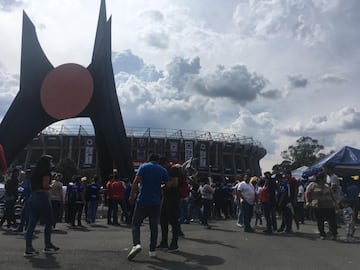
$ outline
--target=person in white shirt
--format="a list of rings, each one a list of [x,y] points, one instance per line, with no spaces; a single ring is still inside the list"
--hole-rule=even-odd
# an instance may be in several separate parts
[[[243,182],[243,175],[238,175],[237,178],[237,182],[233,187],[233,191],[234,203],[236,207],[237,221],[236,225],[239,227],[243,227],[244,222],[243,215],[242,206],[241,208],[242,199],[239,197],[238,192],[237,190],[241,182]]]
[[[298,220],[301,224],[304,224],[304,208],[305,198],[304,191],[305,193],[304,187],[301,181],[298,181],[298,190],[297,195],[296,212]]]
[[[244,231],[247,232],[254,232],[254,228],[251,228],[250,224],[253,212],[253,208],[255,201],[255,190],[254,186],[250,183],[250,179],[249,175],[245,175],[244,177],[244,181],[239,184],[237,190],[238,197],[242,199],[242,209],[244,216]]]
[[[209,183],[209,180],[206,178],[203,179],[203,183],[204,184],[199,187],[199,193],[201,194],[202,210],[201,221],[204,226],[204,228],[209,229],[211,228],[209,224],[208,225],[208,220],[211,214],[211,210],[213,201],[214,190]]]

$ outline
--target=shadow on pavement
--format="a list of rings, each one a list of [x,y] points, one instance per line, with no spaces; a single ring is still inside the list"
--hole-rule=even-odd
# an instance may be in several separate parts
[[[186,260],[183,262],[168,260],[161,258],[155,258],[152,260],[142,261],[141,264],[148,264],[150,269],[164,269],[181,270],[185,269],[198,270],[207,270],[209,265],[210,266],[223,265],[225,261],[224,259],[216,256],[204,255],[193,254],[182,251],[178,251],[178,252],[172,254],[184,257]]]
[[[197,238],[191,238],[187,237],[184,239],[188,240],[193,241],[200,243],[211,245],[218,245],[231,248],[235,248],[237,247],[232,245],[226,244],[224,242],[212,240],[208,240]]]
[[[108,226],[99,224],[91,224],[88,226],[95,228],[110,228]]]
[[[64,230],[56,229],[51,232],[54,234],[68,234],[68,232]]]
[[[46,255],[45,258],[43,258],[33,257],[29,258],[30,263],[31,263],[33,268],[42,269],[59,269],[61,268],[60,264],[56,261],[56,257],[53,255]]]

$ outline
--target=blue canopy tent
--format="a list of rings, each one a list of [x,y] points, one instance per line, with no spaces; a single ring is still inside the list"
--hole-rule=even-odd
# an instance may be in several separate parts
[[[303,172],[303,177],[306,178],[311,176],[322,170],[323,165],[328,164],[331,166],[334,166],[334,172],[339,176],[343,176],[360,175],[360,150],[358,149],[346,146],[330,155],[311,166]]]

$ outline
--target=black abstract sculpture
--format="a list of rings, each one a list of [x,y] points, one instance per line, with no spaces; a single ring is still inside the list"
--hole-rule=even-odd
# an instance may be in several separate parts
[[[95,41],[91,64],[86,68],[76,64],[65,64],[54,68],[45,55],[39,43],[36,33],[35,27],[24,11],[23,16],[23,25],[21,59],[20,88],[18,93],[3,119],[0,126],[0,161],[3,156],[0,168],[10,164],[14,159],[36,135],[49,125],[60,120],[78,117],[89,117],[94,127],[101,177],[108,177],[115,167],[122,177],[132,178],[134,171],[125,129],[116,92],[111,56],[111,17],[107,21],[105,0],[101,0],[101,4]]]

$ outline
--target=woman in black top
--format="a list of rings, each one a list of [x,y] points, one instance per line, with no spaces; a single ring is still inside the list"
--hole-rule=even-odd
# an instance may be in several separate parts
[[[39,254],[32,246],[32,239],[33,235],[36,225],[40,218],[44,221],[45,226],[44,231],[44,236],[45,244],[44,253],[55,253],[59,248],[53,245],[51,241],[52,223],[52,217],[53,219],[51,204],[48,191],[50,188],[51,177],[52,161],[52,157],[49,155],[43,155],[37,162],[36,166],[33,170],[31,178],[31,186],[32,190],[31,195],[29,199],[29,206],[30,210],[29,223],[28,228],[26,234],[26,250],[24,254],[25,257],[30,257]]]

